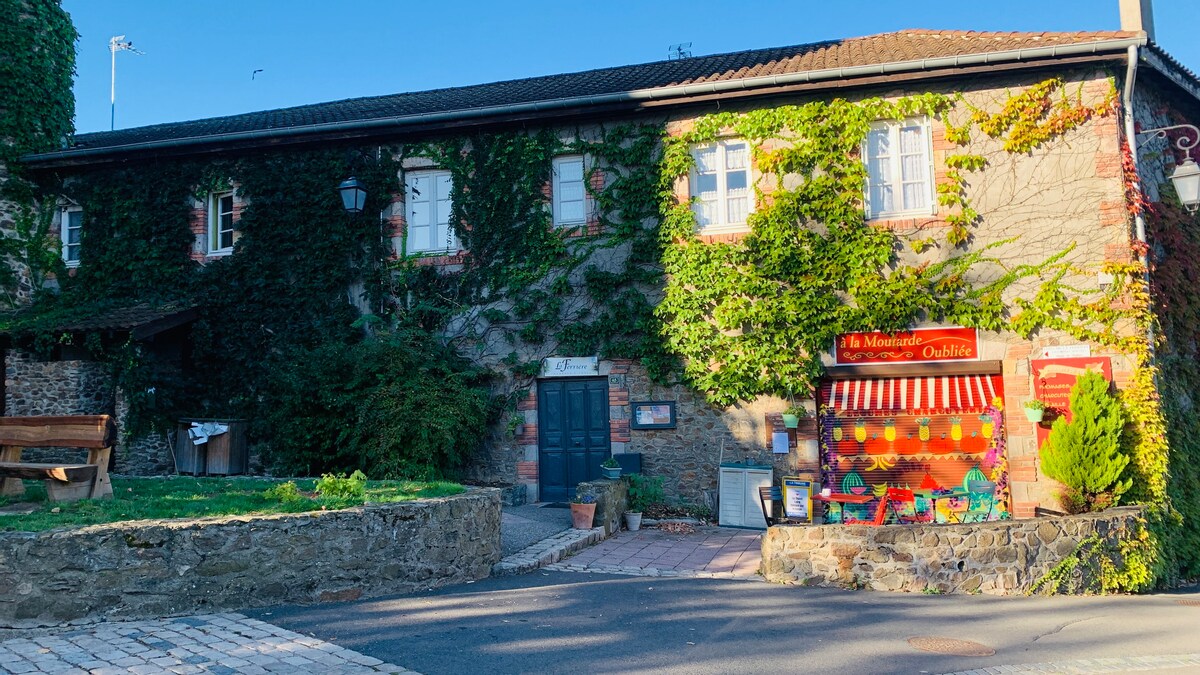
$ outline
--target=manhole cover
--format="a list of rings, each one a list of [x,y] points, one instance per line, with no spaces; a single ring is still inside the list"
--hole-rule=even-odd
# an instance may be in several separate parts
[[[1180,605],[1187,606],[1200,607],[1200,599],[1179,599],[1175,602]]]
[[[952,638],[931,636],[910,637],[907,641],[910,646],[920,650],[948,655],[981,657],[995,655],[995,650],[976,642]]]

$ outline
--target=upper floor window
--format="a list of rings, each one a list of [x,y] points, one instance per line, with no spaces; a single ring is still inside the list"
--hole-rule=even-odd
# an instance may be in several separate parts
[[[703,232],[712,232],[742,230],[746,228],[746,219],[752,208],[749,171],[749,146],[744,140],[725,140],[711,145],[699,146],[692,149],[695,165],[690,177],[690,193],[699,228]]]
[[[61,220],[62,258],[68,267],[77,267],[80,263],[82,220],[83,210],[78,207],[66,207],[61,214]]]
[[[863,151],[868,173],[866,215],[870,219],[910,215],[930,215],[934,213],[932,155],[928,120],[923,117],[901,121],[883,121],[872,124]]]
[[[556,226],[571,226],[584,224],[586,220],[585,200],[586,201],[584,158],[580,155],[556,157],[552,163],[553,180],[552,185],[553,219]]]
[[[452,180],[450,171],[411,171],[406,174],[406,249],[408,253],[433,252],[453,252],[458,250],[459,243],[451,221],[452,204],[451,200]]]
[[[211,194],[208,207],[209,217],[209,255],[222,255],[232,253],[236,239],[234,225],[234,195],[232,191]]]

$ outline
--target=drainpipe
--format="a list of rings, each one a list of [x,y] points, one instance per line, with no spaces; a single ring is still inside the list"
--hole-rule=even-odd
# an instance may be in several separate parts
[[[1139,55],[1137,45],[1128,45],[1127,50],[1127,68],[1123,91],[1123,99],[1125,138],[1133,169],[1131,178],[1135,192],[1140,194],[1141,186],[1134,114],[1134,93]],[[1150,287],[1150,277],[1148,247],[1144,215],[1139,209],[1135,214],[1135,236],[1138,242],[1143,245],[1138,259],[1143,266],[1143,277],[1148,292]],[[1155,356],[1155,331],[1153,322],[1146,328],[1149,355],[1152,362]]]

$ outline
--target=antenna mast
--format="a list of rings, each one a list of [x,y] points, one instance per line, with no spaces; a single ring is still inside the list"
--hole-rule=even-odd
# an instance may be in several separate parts
[[[115,129],[115,56],[118,51],[129,51],[135,54],[143,55],[143,52],[134,48],[132,41],[125,41],[125,35],[111,37],[109,44],[111,56],[111,77],[110,100],[110,131]]]

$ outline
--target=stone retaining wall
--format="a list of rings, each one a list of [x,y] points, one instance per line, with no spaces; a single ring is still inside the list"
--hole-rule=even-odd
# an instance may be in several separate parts
[[[43,532],[0,532],[0,626],[24,628],[81,619],[123,619],[218,611],[288,603],[346,601],[373,595],[404,592],[487,577],[501,555],[499,490],[478,488],[461,495],[421,501],[367,506],[347,510],[271,516],[125,522]]]
[[[1111,544],[1128,537],[1136,528],[1143,514],[1141,507],[1122,507],[1098,513],[1073,516],[955,525],[895,525],[878,527],[829,525],[771,527],[762,540],[763,572],[768,581],[861,587],[877,590],[954,593],[1025,594],[1052,568],[1076,551],[1079,544],[1095,534]]]

